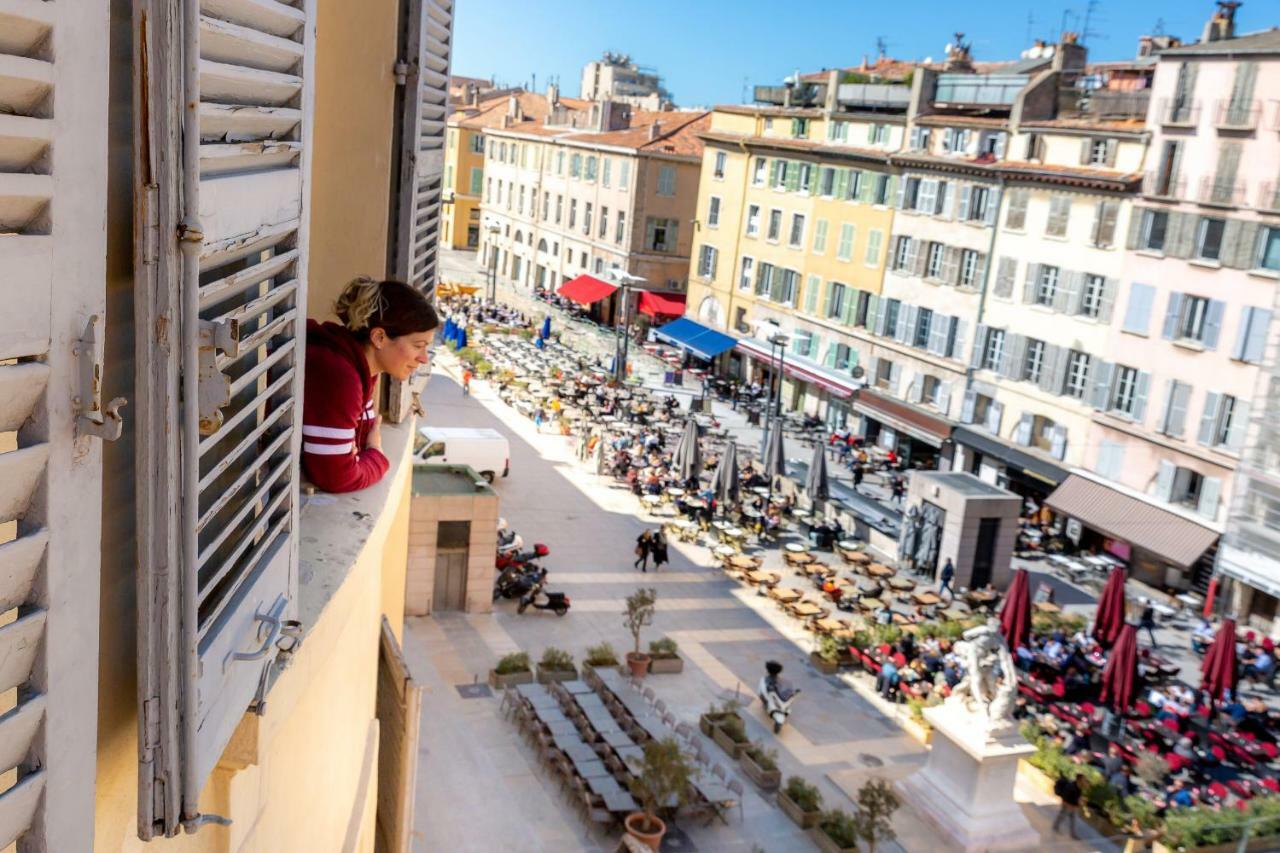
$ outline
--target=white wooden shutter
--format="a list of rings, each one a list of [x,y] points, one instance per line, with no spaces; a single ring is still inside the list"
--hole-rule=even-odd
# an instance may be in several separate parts
[[[101,318],[105,313],[106,208],[109,4],[103,0],[44,2],[0,0],[0,615],[0,689],[5,696],[0,727],[0,771],[7,775],[0,801],[0,849],[19,839],[18,850],[76,851],[93,849],[102,473],[101,433],[110,438],[116,418],[100,429],[78,415],[99,423],[107,413],[94,397],[103,370]],[[95,342],[78,344],[92,324]],[[84,400],[78,412],[73,397]]]
[[[406,80],[404,89],[399,160],[399,179],[393,191],[399,195],[394,207],[396,220],[393,230],[393,275],[431,294],[437,282],[438,241],[441,225],[441,203],[443,187],[445,125],[447,120],[453,22],[453,0],[407,0]]]
[[[298,548],[298,469],[305,318],[314,6],[309,0],[140,0],[139,97],[136,167],[142,221],[148,235],[136,256],[136,328],[168,331],[137,339],[137,386],[142,416],[138,430],[139,639],[139,835],[145,839],[200,827],[198,796],[227,742],[273,666],[281,634],[295,632]]]

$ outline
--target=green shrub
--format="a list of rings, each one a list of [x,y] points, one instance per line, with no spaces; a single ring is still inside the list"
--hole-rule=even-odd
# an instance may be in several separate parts
[[[818,822],[818,826],[839,848],[856,848],[860,837],[857,824],[853,816],[841,809],[834,809],[823,813]]]
[[[873,629],[874,645],[895,644],[902,635],[902,631],[900,627],[895,625],[876,625]]]
[[[772,749],[767,749],[759,742],[754,742],[744,750],[746,755],[750,756],[751,760],[764,771],[768,772],[777,770],[777,751]]]
[[[802,812],[814,812],[821,809],[823,797],[821,792],[817,786],[807,782],[804,778],[797,775],[788,778],[783,792]]]
[[[664,637],[656,641],[651,641],[649,645],[649,653],[652,658],[673,658],[677,656],[678,646],[676,642],[669,637]]]
[[[746,743],[748,739],[745,729],[745,724],[741,717],[737,716],[736,713],[723,718],[720,723],[722,731],[736,744]]]
[[[896,836],[891,823],[892,815],[901,805],[900,799],[889,783],[881,779],[870,779],[859,788],[857,796],[857,810],[854,817],[854,822],[858,836],[866,843],[869,851],[874,852],[879,842],[893,840]]]
[[[828,635],[824,635],[819,639],[817,653],[818,657],[827,662],[833,664],[838,662],[841,648],[833,636]]]
[[[1138,758],[1135,765],[1134,772],[1138,779],[1152,787],[1161,787],[1169,774],[1170,768],[1168,761],[1157,754],[1144,751]]]
[[[525,652],[516,652],[505,655],[500,659],[495,667],[496,674],[501,675],[505,675],[522,672],[531,672],[529,655]]]
[[[925,706],[924,700],[913,697],[907,700],[907,705],[909,712],[910,718],[918,723],[924,722],[923,714],[923,710]]]
[[[604,642],[595,646],[588,647],[585,662],[594,667],[601,667],[618,666],[618,660],[615,651],[609,642]]]
[[[550,671],[570,671],[574,669],[574,660],[572,655],[565,651],[554,647],[548,647],[544,652],[539,663],[540,668]]]
[[[860,650],[864,651],[872,645],[873,638],[870,632],[864,630],[860,630],[854,632],[850,640],[850,645]]]
[[[482,358],[476,362],[475,367],[476,373],[481,377],[488,377],[494,370],[492,363]]]

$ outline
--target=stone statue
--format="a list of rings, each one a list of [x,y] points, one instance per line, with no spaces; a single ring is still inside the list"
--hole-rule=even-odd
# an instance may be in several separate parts
[[[988,735],[1009,728],[1013,725],[1013,713],[1017,691],[1016,671],[1012,657],[999,631],[998,621],[991,619],[985,624],[968,629],[953,648],[963,665],[966,674],[953,690],[946,704],[960,706],[970,713],[978,715],[983,719]]]

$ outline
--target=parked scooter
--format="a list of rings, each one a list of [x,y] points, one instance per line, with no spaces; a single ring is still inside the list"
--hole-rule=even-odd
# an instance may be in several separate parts
[[[780,732],[782,726],[787,720],[791,711],[791,706],[801,691],[779,677],[783,668],[777,661],[767,661],[766,666],[766,674],[758,684],[758,693],[766,713],[773,722],[773,730],[775,734]]]
[[[544,570],[540,567],[531,564],[513,563],[497,574],[493,590],[493,600],[496,601],[501,598],[512,599],[518,599],[524,596],[538,580]]]
[[[570,608],[570,598],[562,592],[551,592],[544,589],[547,571],[544,567],[539,572],[530,590],[521,598],[517,610],[521,615],[531,606],[537,610],[551,610],[558,616],[564,616]]]

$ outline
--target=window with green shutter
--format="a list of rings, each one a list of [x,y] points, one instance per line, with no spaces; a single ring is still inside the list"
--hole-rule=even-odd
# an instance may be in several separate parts
[[[806,313],[813,314],[816,308],[817,300],[819,293],[822,289],[822,279],[818,276],[812,274],[808,276],[805,288],[804,310]]]
[[[799,190],[800,186],[800,181],[801,163],[794,161],[786,161],[785,189],[790,192],[795,192]]]
[[[828,220],[824,219],[820,219],[815,222],[813,248],[813,252],[820,255],[825,254],[829,224]]]
[[[855,237],[854,225],[850,223],[842,223],[837,251],[838,260],[847,261],[851,259],[853,251],[854,235]]]

